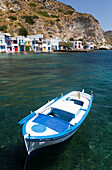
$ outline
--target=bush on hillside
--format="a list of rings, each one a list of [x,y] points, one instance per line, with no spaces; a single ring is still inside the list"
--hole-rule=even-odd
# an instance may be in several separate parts
[[[61,20],[59,18],[55,20],[57,21],[57,22]]]
[[[40,18],[36,15],[31,16],[34,18],[32,19],[38,19]]]
[[[22,27],[24,26],[20,23],[17,24]]]
[[[63,14],[67,15],[71,15],[75,12],[73,11],[68,11]]]
[[[60,8],[58,11],[59,12],[63,12],[63,9]]]
[[[51,19],[50,22],[50,24],[53,25],[55,25],[55,21],[54,23]]]
[[[31,25],[32,25],[36,22],[33,20],[33,16],[22,16],[23,19],[25,19],[25,22],[30,24]]]
[[[32,7],[36,7],[36,5],[37,4],[33,3],[28,4]]]
[[[7,26],[5,25],[1,26],[0,27],[0,31],[5,31],[7,28]]]
[[[46,11],[38,11],[38,14],[45,17],[50,17]]]
[[[13,16],[9,16],[8,18],[12,20],[17,20],[17,18]]]
[[[67,11],[68,14],[71,15],[75,12],[73,11]]]
[[[44,9],[44,7],[42,6],[40,7],[38,8],[40,9]]]
[[[9,11],[12,13],[17,13],[15,11],[11,10]]]
[[[60,16],[55,15],[51,15],[52,18],[58,18]]]
[[[19,35],[22,35],[26,37],[28,34],[27,30],[23,27],[22,26],[19,30]]]

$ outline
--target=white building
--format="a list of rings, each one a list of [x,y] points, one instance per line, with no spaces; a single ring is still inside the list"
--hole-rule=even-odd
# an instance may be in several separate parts
[[[59,43],[61,40],[62,39],[54,38],[56,39],[51,39],[51,46],[52,50],[59,50]]]
[[[61,40],[56,38],[54,39],[43,39],[42,44],[42,51],[45,52],[51,52],[55,50],[59,50],[59,43]]]
[[[36,52],[37,51],[51,52],[55,50],[59,50],[59,42],[63,40],[57,38],[51,39],[43,39],[43,35],[38,35],[40,34],[34,35],[28,35],[26,39],[24,36],[17,36],[13,37],[8,33],[0,33],[0,52],[8,52],[6,53],[13,52],[19,52],[28,51],[32,51],[32,50]]]
[[[77,50],[83,50],[83,48],[82,41],[70,41],[74,44],[73,48]]]
[[[16,37],[12,37],[11,39],[12,41],[11,45],[12,43],[12,52],[18,52],[18,45],[19,47],[17,40],[17,38]]]
[[[17,38],[16,37],[12,37],[9,33],[0,33],[0,52],[5,52],[9,53],[10,52],[14,52],[18,51],[18,47]]]
[[[51,39],[43,39],[42,44],[42,51],[45,52],[51,52],[52,51],[51,46]]]
[[[5,37],[3,33],[0,33],[0,52],[6,52],[6,46],[5,41]]]
[[[88,48],[89,50],[93,50],[94,48],[94,43],[92,42],[88,42]]]
[[[12,52],[12,42],[11,38],[12,36],[8,33],[4,33],[5,41],[6,47],[6,51],[7,53]]]
[[[25,37],[23,36],[16,36],[18,47],[18,52],[25,51]]]
[[[32,49],[32,40],[30,38],[26,38],[24,39],[25,43],[25,51],[31,51]]]
[[[30,38],[32,42],[32,50],[37,51],[42,51],[42,43],[43,35],[36,34],[38,35],[28,35],[27,38]]]

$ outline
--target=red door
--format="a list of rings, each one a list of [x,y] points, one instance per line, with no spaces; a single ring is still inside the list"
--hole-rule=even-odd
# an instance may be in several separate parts
[[[15,52],[18,51],[18,47],[15,47]]]

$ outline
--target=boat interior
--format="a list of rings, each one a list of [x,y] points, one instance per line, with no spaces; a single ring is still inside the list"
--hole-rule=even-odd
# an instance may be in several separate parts
[[[44,136],[51,135],[55,134],[60,133],[71,128],[72,127],[81,120],[83,116],[86,112],[89,104],[90,96],[89,97],[81,96],[77,96],[73,98],[68,95],[69,96],[66,96],[53,103],[51,106],[39,113],[33,118],[29,121],[26,127],[27,134],[28,133],[29,133],[35,136]]]

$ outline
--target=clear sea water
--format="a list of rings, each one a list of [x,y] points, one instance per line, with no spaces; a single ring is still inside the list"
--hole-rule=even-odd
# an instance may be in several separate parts
[[[112,170],[112,51],[94,51],[96,52],[80,53],[50,54],[29,54],[25,55],[21,54],[0,54],[0,170],[22,170],[24,166],[26,158],[26,153],[21,131],[21,127],[17,124],[21,119],[47,102],[52,99],[58,96],[59,97],[61,93],[65,94],[73,90],[80,90],[85,89],[85,92],[89,93],[93,90],[94,94],[94,101],[90,112],[80,128],[70,139],[60,144],[41,149],[37,154],[30,158],[28,160],[26,168],[28,170],[96,170]]]

